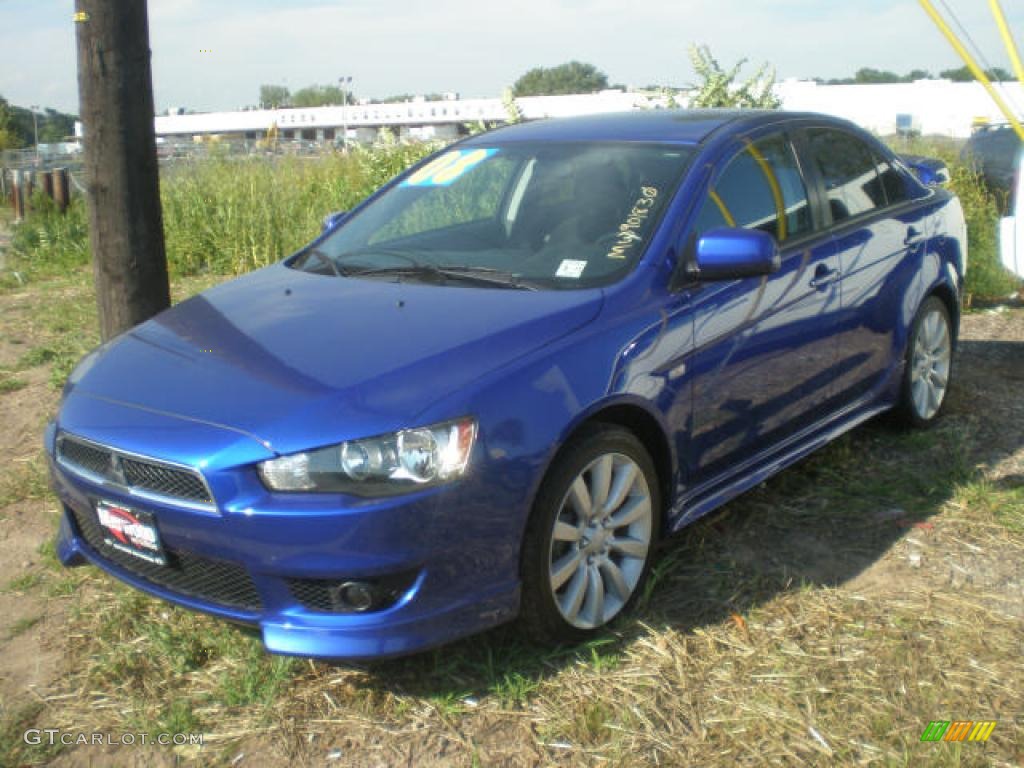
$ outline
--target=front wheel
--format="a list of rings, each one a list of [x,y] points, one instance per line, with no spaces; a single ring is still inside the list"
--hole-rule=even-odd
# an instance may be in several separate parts
[[[531,636],[545,642],[578,642],[610,622],[634,602],[648,573],[660,526],[661,503],[657,473],[650,455],[634,434],[619,426],[599,425],[582,430],[558,457],[541,486],[524,539],[522,562],[522,620]]]
[[[930,296],[922,304],[911,326],[906,353],[904,376],[901,387],[901,399],[896,411],[901,421],[911,427],[927,427],[937,419],[945,403],[952,372],[953,338],[950,314],[944,302],[936,296]]]

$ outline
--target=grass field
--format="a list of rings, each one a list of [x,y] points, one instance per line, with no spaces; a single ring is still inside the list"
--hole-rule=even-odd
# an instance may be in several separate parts
[[[71,364],[97,341],[90,270],[59,250],[75,240],[69,233],[64,245],[42,245],[8,263],[0,296],[0,448],[10,460],[0,478],[0,766],[15,765],[426,765],[753,765],[1020,766],[1024,756],[1024,309],[968,313],[947,415],[934,430],[901,433],[882,421],[870,423],[665,543],[639,610],[589,645],[555,650],[532,646],[511,626],[412,658],[362,668],[267,656],[251,632],[144,597],[91,568],[68,571],[58,567],[51,547],[58,514],[48,488],[38,440]],[[202,748],[70,747],[25,744],[26,728],[109,733],[195,732],[205,736]],[[198,236],[193,250],[180,246],[173,291],[177,301],[260,261],[243,250],[226,257]],[[998,719],[987,744],[921,744],[921,732],[934,719]],[[328,206],[297,194],[308,214],[288,238],[307,238]],[[178,194],[171,185],[222,172],[212,165],[165,186],[164,196]],[[202,218],[200,212],[167,217],[182,222],[178,238]],[[218,175],[194,194],[219,197]],[[247,208],[241,200],[218,210],[226,218]]]

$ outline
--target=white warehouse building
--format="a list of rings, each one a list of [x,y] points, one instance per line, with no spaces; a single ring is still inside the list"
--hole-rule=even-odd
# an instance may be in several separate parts
[[[508,109],[501,98],[403,102],[388,104],[369,103],[346,106],[159,115],[155,118],[158,138],[182,140],[221,135],[258,139],[275,132],[280,138],[337,142],[345,133],[349,140],[371,142],[383,126],[408,138],[453,139],[469,124],[480,122],[492,124],[507,121]],[[846,118],[883,136],[908,131],[966,139],[977,124],[1006,122],[1002,114],[980,84],[928,79],[904,84],[852,85],[825,85],[810,81],[788,80],[777,84],[775,90],[787,110],[820,112]],[[524,120],[661,107],[666,102],[662,96],[611,90],[593,94],[519,98],[514,102]],[[1024,114],[1024,86],[1015,82],[996,85],[1017,114]]]
[[[1006,119],[980,83],[957,83],[946,80],[922,80],[909,83],[866,85],[823,85],[810,81],[787,80],[776,85],[775,91],[782,100],[784,108],[790,110],[820,112],[845,118],[881,135],[891,135],[907,129],[926,135],[939,135],[954,138],[968,138],[977,124],[1006,122]],[[1016,81],[994,85],[1018,116],[1024,116],[1024,87]]]

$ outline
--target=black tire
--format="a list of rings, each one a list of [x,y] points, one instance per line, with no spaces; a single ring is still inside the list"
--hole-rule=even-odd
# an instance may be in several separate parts
[[[559,454],[541,485],[525,533],[521,559],[521,625],[533,640],[548,644],[575,643],[592,636],[628,610],[642,592],[660,534],[662,507],[657,471],[648,451],[634,434],[621,426],[594,423],[581,429]],[[610,479],[605,501],[598,505],[605,509],[617,499],[616,489],[631,484],[621,502],[607,513],[597,509],[591,519],[579,514],[578,496],[573,493],[574,484],[579,477],[587,488],[601,486],[596,480],[599,466]],[[649,497],[649,542],[643,558],[634,550],[629,555],[618,550],[619,546],[637,547],[646,529],[640,516],[628,525],[616,526],[615,522],[643,513],[645,491]],[[578,516],[581,539],[572,543],[555,536],[555,522],[560,521],[560,531],[564,536],[566,521]],[[579,555],[578,565],[570,565],[574,575],[560,587],[554,587],[556,564]],[[568,621],[560,605],[573,602],[568,593],[578,594],[582,590],[586,596],[575,601],[579,626]],[[627,599],[621,600],[622,588],[635,579]],[[604,612],[614,612],[604,620],[592,621],[587,617],[602,616]],[[589,547],[604,547],[588,555]],[[567,594],[555,597],[560,588]],[[599,591],[602,597],[590,600]]]
[[[901,425],[912,428],[928,428],[940,417],[947,399],[953,371],[954,333],[949,311],[944,301],[935,295],[927,297],[919,308],[911,325],[904,358],[904,369],[900,391],[900,399],[894,411],[895,416]],[[934,323],[940,323],[945,342],[936,346]],[[939,393],[937,384],[944,374],[945,381]],[[932,393],[926,400],[922,400],[921,391]]]

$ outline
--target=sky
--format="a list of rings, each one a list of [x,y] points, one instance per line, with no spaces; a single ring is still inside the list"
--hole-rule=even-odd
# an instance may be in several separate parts
[[[207,111],[256,104],[261,83],[284,84],[293,91],[308,85],[336,83],[339,77],[352,77],[351,90],[362,99],[405,93],[458,92],[464,97],[496,96],[531,67],[556,65],[574,59],[594,64],[614,82],[636,87],[654,83],[683,86],[696,81],[687,54],[689,44],[707,44],[723,66],[747,58],[746,74],[765,61],[775,66],[778,78],[846,77],[865,66],[902,73],[921,68],[934,72],[960,66],[960,61],[915,0],[504,0],[197,0],[148,0],[156,110],[176,107]],[[0,94],[13,104],[46,106],[77,113],[76,55],[72,0],[0,0]],[[1011,67],[985,0],[946,0],[992,66]],[[1024,2],[1003,0],[1010,26],[1024,46]]]

